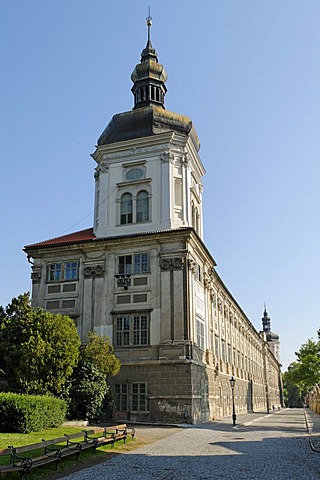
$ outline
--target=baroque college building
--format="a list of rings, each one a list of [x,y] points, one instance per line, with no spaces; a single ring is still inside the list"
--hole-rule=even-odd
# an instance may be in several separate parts
[[[137,421],[182,422],[197,423],[232,414],[230,378],[235,377],[234,395],[237,413],[280,407],[282,403],[281,378],[277,335],[272,334],[266,309],[263,320],[263,331],[257,331],[217,274],[215,261],[203,242],[202,180],[205,170],[199,155],[199,141],[192,121],[187,117],[166,110],[164,106],[166,74],[151,43],[150,34],[151,19],[148,19],[148,41],[132,74],[134,106],[131,111],[114,115],[98,140],[96,149],[92,156],[95,162],[95,202],[94,227],[24,247],[32,265],[32,303],[54,313],[66,314],[73,318],[83,342],[90,330],[109,336],[122,365],[120,373],[112,382],[117,400],[116,416]]]

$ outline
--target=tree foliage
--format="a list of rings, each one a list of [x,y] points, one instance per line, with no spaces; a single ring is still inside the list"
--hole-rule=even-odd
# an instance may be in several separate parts
[[[120,369],[120,362],[118,358],[114,355],[114,351],[109,339],[107,336],[102,337],[98,335],[95,331],[92,331],[87,334],[88,342],[84,348],[83,352],[85,357],[99,369],[104,375],[108,376],[114,376],[118,374]]]
[[[50,393],[56,395],[60,393],[67,378],[71,376],[73,369],[78,363],[80,340],[74,323],[69,317],[61,315],[54,315],[39,308],[35,309],[31,306],[28,293],[15,298],[5,309],[0,309],[0,367],[5,372],[9,389],[17,392],[33,394],[43,394]]]
[[[87,420],[91,421],[100,419],[105,396],[107,396],[108,388],[105,374],[100,371],[94,364],[84,357],[82,356],[77,367],[75,369],[72,378],[68,394],[69,394],[69,418],[75,420]]]
[[[287,371],[283,376],[284,386],[286,390],[287,400],[289,405],[294,404],[291,406],[302,406],[296,404],[302,402],[305,395],[311,390],[313,386],[320,382],[320,329],[318,332],[318,341],[314,341],[309,338],[306,343],[302,344],[298,352],[294,352],[297,357],[297,361],[290,364]]]
[[[101,337],[96,332],[92,331],[87,334],[87,343],[81,351],[79,365],[74,371],[68,388],[69,408],[69,417],[72,419],[86,419],[92,421],[102,421],[111,417],[114,409],[114,399],[112,393],[107,384],[107,377],[114,376],[120,371],[120,360],[113,354],[113,349],[108,337]]]

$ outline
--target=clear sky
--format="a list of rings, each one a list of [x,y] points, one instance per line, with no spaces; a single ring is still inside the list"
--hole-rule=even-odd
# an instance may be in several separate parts
[[[320,168],[319,164],[320,142],[320,0],[150,0],[146,2],[139,0],[0,0],[0,52],[1,64],[0,88],[1,216],[1,271],[0,304],[4,306],[15,296],[31,289],[30,268],[22,249],[25,245],[92,226],[94,161],[90,157],[98,137],[114,114],[132,109],[133,104],[130,76],[146,43],[147,35],[145,19],[150,4],[153,19],[152,42],[168,74],[166,108],[192,118],[201,142],[200,154],[207,172],[204,181],[204,201],[205,241],[216,262],[219,275],[257,329],[261,329],[264,301],[272,321],[272,329],[280,335],[283,368],[295,359],[294,352],[319,329],[320,217]]]

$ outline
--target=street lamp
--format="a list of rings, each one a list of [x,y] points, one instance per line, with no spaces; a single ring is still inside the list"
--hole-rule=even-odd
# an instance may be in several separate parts
[[[236,416],[235,407],[234,390],[236,381],[233,376],[232,376],[230,380],[230,384],[232,392],[232,414],[233,426],[237,425],[236,424]]]

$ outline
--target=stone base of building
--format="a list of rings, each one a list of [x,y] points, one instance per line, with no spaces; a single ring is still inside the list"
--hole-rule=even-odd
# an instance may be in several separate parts
[[[230,385],[231,374],[217,372],[216,368],[186,360],[167,362],[161,361],[150,363],[132,365],[128,364],[122,365],[121,372],[113,382],[113,387],[117,393],[118,407],[115,413],[115,420],[122,420],[138,422],[174,424],[185,423],[194,424],[208,422],[220,418],[232,415],[232,391]],[[236,383],[234,394],[236,413],[240,414],[269,409],[267,404],[280,406],[279,399],[266,397],[265,386],[250,379],[236,377]]]

